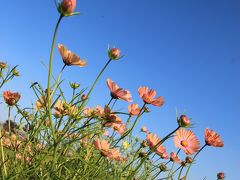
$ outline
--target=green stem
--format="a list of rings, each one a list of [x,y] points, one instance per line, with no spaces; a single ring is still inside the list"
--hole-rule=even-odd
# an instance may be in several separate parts
[[[180,180],[183,168],[185,167],[183,166],[182,165],[180,172],[179,173],[178,180]]]
[[[132,179],[133,178],[135,174],[142,165],[147,158],[163,143],[177,131],[180,127],[179,125],[177,128],[166,136],[153,147],[150,151],[151,152],[148,152],[147,156],[143,158],[142,159],[140,163],[130,176],[129,175],[128,179]]]
[[[207,145],[206,143],[195,155],[193,158],[193,162],[197,156]],[[190,170],[191,166],[193,163],[191,163],[188,167],[187,171],[186,172],[185,177],[187,180],[187,176]]]
[[[51,83],[52,67],[53,55],[55,44],[57,33],[58,28],[61,21],[63,17],[62,13],[59,18],[55,28],[53,37],[52,42],[50,56],[49,60],[48,75],[47,92],[47,107],[49,119],[51,125],[51,129],[54,141],[54,157],[52,167],[55,167],[56,159],[56,151],[57,147],[56,138],[56,134],[54,126],[52,121],[51,104],[51,88],[50,90]]]
[[[63,15],[60,15],[60,16],[57,23],[55,28],[53,37],[52,42],[50,55],[49,62],[48,75],[47,92],[47,107],[49,119],[51,126],[52,134],[55,142],[56,138],[56,135],[53,124],[52,120],[51,107],[51,92],[50,88],[51,84],[52,66],[53,56],[54,49],[56,38],[58,28],[62,18],[63,18]]]
[[[11,107],[9,105],[8,112],[8,123],[9,133],[11,136],[11,123],[10,120],[11,122],[10,117]]]
[[[108,61],[98,75],[94,82],[87,95],[87,98],[85,99],[88,99],[92,92],[98,81],[100,77],[103,73],[107,67],[109,63],[110,63],[112,59],[109,59]],[[85,105],[86,101],[87,100],[84,100],[81,105],[80,108],[80,109]]]
[[[144,109],[146,104],[145,102],[141,109],[132,126],[129,130],[125,131],[127,132],[123,134],[114,145],[113,147],[117,147],[115,146],[124,138],[129,135],[135,126],[138,120],[141,116],[141,113]]]
[[[1,152],[3,167],[4,174],[3,177],[4,180],[7,175],[7,171],[5,161],[5,157],[4,159],[5,155],[4,157],[4,152],[2,140],[2,136],[1,129],[0,130],[0,140]]]

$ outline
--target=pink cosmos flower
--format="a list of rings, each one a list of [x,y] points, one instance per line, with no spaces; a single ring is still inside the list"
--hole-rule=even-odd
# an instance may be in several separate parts
[[[223,180],[225,177],[225,173],[223,172],[219,172],[217,175],[218,180]]]
[[[170,160],[177,163],[181,164],[182,161],[180,160],[176,153],[172,152],[170,154]]]
[[[197,152],[199,150],[200,146],[199,140],[196,137],[194,133],[190,130],[185,130],[182,128],[180,128],[176,133],[174,137],[174,143],[177,148],[181,148],[187,155],[189,154],[193,154]]]
[[[139,114],[141,110],[142,109],[138,107],[138,104],[129,104],[128,107],[128,111],[131,116],[138,115],[139,115]]]
[[[205,141],[208,146],[221,147],[225,146],[224,145],[224,143],[221,139],[221,136],[219,135],[214,131],[207,128],[205,130]]]
[[[120,87],[114,82],[110,79],[108,77],[107,81],[107,85],[111,93],[111,97],[114,99],[119,99],[124,100],[128,102],[132,102],[131,95],[129,91],[127,90],[123,90],[122,88],[118,88]]]
[[[152,104],[152,105],[160,107],[161,106],[164,104],[164,101],[162,96],[156,97],[158,98],[154,98],[156,95],[156,91],[155,91],[152,89],[149,90],[148,87],[144,86],[146,87],[140,87],[138,90],[140,96],[146,104]]]

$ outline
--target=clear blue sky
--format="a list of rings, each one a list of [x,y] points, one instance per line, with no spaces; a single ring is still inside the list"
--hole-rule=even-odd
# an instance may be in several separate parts
[[[231,180],[240,179],[240,168],[238,153],[240,149],[239,133],[240,90],[240,0],[234,0],[148,0],[130,1],[125,0],[117,1],[106,0],[102,1],[97,0],[85,1],[77,1],[77,9],[82,15],[64,19],[59,30],[57,42],[62,43],[88,61],[88,66],[84,68],[72,67],[65,70],[63,77],[66,87],[69,80],[78,82],[84,87],[89,87],[99,71],[107,60],[107,50],[108,44],[118,46],[125,57],[117,62],[113,62],[102,77],[95,91],[91,105],[106,103],[109,99],[102,99],[109,95],[105,80],[108,76],[122,87],[129,89],[132,93],[134,102],[141,103],[137,91],[139,86],[146,85],[156,90],[158,94],[163,96],[166,102],[163,108],[151,107],[153,113],[145,115],[138,126],[147,125],[151,131],[158,133],[161,137],[176,127],[175,116],[175,108],[191,117],[194,124],[194,130],[203,145],[203,132],[206,127],[213,129],[221,135],[225,143],[225,148],[206,148],[199,156],[196,163],[191,172],[191,180],[202,180],[206,175],[208,180],[216,179],[216,173],[220,171],[226,172],[227,179]],[[58,17],[53,1],[12,0],[12,1],[1,1],[0,32],[0,58],[12,65],[18,64],[22,76],[0,90],[2,91],[8,89],[21,92],[22,96],[20,104],[29,105],[36,100],[29,88],[31,82],[37,81],[46,86],[47,72],[41,61],[48,65],[48,60],[53,29]],[[54,61],[54,72],[57,73],[63,64],[59,54],[55,50]],[[126,103],[118,103],[116,107],[126,109]],[[168,151],[175,150],[170,141]],[[6,118],[5,113],[0,113],[1,120]],[[1,105],[2,110],[5,105]]]

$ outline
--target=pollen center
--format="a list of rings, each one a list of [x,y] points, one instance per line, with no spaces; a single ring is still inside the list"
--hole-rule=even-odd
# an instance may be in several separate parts
[[[188,146],[188,142],[186,140],[182,140],[181,143],[181,144],[183,147],[187,147]]]

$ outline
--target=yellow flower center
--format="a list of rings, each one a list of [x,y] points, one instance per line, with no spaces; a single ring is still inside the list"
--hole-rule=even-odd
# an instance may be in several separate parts
[[[187,147],[188,146],[188,142],[186,140],[182,140],[181,143],[181,144],[183,147]]]

